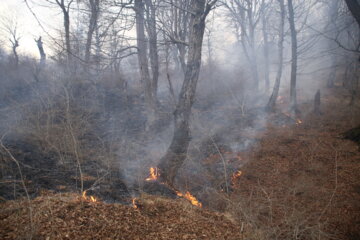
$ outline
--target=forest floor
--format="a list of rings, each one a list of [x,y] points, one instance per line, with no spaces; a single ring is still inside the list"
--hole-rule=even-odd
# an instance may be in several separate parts
[[[242,169],[243,174],[237,183],[237,187],[231,198],[233,203],[242,202],[233,208],[242,213],[243,219],[268,236],[262,236],[261,239],[360,239],[360,146],[353,142],[343,138],[343,132],[360,125],[360,106],[349,106],[349,97],[346,91],[339,88],[326,92],[322,97],[321,115],[316,115],[310,112],[313,108],[313,102],[301,104],[300,111],[309,113],[301,119],[302,123],[289,126],[274,126],[270,124],[261,134],[259,144],[255,146],[247,153],[251,159]]]
[[[301,123],[288,125],[272,125],[271,117],[276,118],[276,114],[270,115],[267,127],[259,130],[257,137],[258,142],[248,149],[241,153],[246,162],[241,168],[241,175],[233,181],[232,191],[226,194],[221,192],[209,197],[205,202],[213,202],[211,206],[219,204],[224,207],[210,207],[197,208],[184,199],[173,199],[143,194],[136,199],[134,204],[113,204],[102,202],[100,198],[95,204],[75,193],[53,193],[45,191],[39,196],[29,201],[24,199],[0,202],[0,239],[91,239],[272,239],[360,239],[360,160],[359,147],[356,143],[344,139],[342,133],[360,124],[360,105],[348,106],[349,98],[348,93],[343,89],[338,88],[322,93],[321,115],[312,114],[313,102],[303,103],[299,106],[302,112]],[[221,209],[221,213],[212,209]]]

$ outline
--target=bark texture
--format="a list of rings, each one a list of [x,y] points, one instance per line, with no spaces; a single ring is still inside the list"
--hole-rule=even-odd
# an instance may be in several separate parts
[[[16,68],[18,68],[19,62],[19,58],[17,52],[17,48],[19,47],[19,43],[18,38],[17,40],[14,36],[14,40],[12,42],[12,50],[14,57],[14,63]]]
[[[157,43],[157,33],[156,20],[155,7],[152,1],[153,0],[147,0],[145,1],[146,7],[148,32],[149,40],[149,53],[152,76],[150,86],[151,84],[151,91],[152,105],[154,108],[156,104],[157,94],[158,85],[159,71],[159,61]]]
[[[72,51],[71,51],[70,32],[70,17],[69,13],[70,11],[70,7],[73,1],[74,0],[69,1],[66,5],[64,0],[56,0],[57,5],[58,4],[61,9],[63,13],[65,36],[65,44],[67,55],[67,59],[69,64],[71,62],[72,54],[71,56]]]
[[[151,95],[151,90],[150,75],[148,66],[147,51],[147,41],[145,35],[145,21],[144,17],[145,7],[144,2],[141,0],[135,0],[136,23],[137,44],[138,58],[139,65],[140,69],[140,73],[141,81],[144,87],[145,99],[146,103],[150,103],[152,102]]]
[[[270,63],[269,58],[269,43],[268,36],[267,21],[265,13],[263,13],[262,17],[262,21],[263,29],[262,27],[263,32],[264,44],[264,60],[265,64],[264,66],[265,88],[266,93],[270,87],[270,82],[269,77],[270,73],[269,66]]]
[[[298,112],[297,105],[296,87],[297,75],[297,33],[295,25],[295,17],[294,13],[293,2],[292,0],[288,0],[289,22],[291,34],[291,70],[290,91],[290,110],[293,114],[294,113]]]
[[[319,115],[321,114],[320,108],[321,100],[320,90],[318,90],[315,95],[314,100],[314,114]]]
[[[158,166],[160,173],[161,180],[173,187],[174,180],[179,168],[181,167],[186,157],[187,151],[191,138],[189,123],[192,106],[194,102],[196,89],[201,65],[201,54],[203,38],[205,27],[205,19],[215,1],[208,3],[204,0],[193,0],[191,3],[191,9],[193,13],[191,14],[189,46],[187,64],[184,80],[174,115],[174,123],[175,127],[172,141],[166,153],[162,158]]]
[[[157,35],[156,24],[155,7],[151,0],[135,0],[136,24],[137,41],[138,55],[138,59],[142,84],[144,89],[145,101],[146,106],[147,104],[147,119],[146,130],[149,130],[149,128],[155,120],[157,100],[157,91],[159,72],[159,64],[157,44]],[[152,76],[150,76],[148,57],[148,47],[149,45],[150,64],[151,66]],[[147,26],[148,40],[146,37],[145,30]],[[146,13],[146,20],[145,17],[145,11]]]
[[[357,22],[360,28],[360,4],[358,0],[345,0],[346,3],[352,15],[355,19]]]
[[[279,61],[278,66],[277,73],[273,90],[272,94],[266,107],[267,111],[274,111],[274,109],[276,105],[276,101],[278,97],[281,79],[282,75],[283,63],[283,55],[284,35],[285,14],[285,9],[284,0],[278,0],[280,7],[280,28],[278,46],[278,57]]]
[[[35,38],[35,41],[37,45],[39,51],[40,57],[40,67],[43,67],[45,65],[46,61],[46,56],[43,46],[42,38],[40,37],[36,40]]]
[[[91,52],[91,48],[93,36],[93,34],[97,26],[97,24],[100,8],[100,0],[89,0],[90,10],[90,15],[89,28],[88,28],[86,44],[85,49],[85,61],[88,65],[89,63]]]

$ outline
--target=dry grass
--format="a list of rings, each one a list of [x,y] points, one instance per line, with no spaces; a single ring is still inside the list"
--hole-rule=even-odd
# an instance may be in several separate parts
[[[223,215],[200,209],[191,205],[183,199],[173,200],[145,195],[135,201],[139,208],[135,209],[130,205],[128,205],[83,202],[79,195],[73,194],[58,195],[47,194],[33,200],[32,205],[34,209],[34,220],[35,228],[33,239],[235,239],[242,239],[239,226],[233,223]],[[0,218],[1,220],[0,239],[28,239],[29,225],[23,201],[11,201],[1,204]]]
[[[341,138],[341,133],[360,124],[360,108],[356,106],[349,107],[344,99],[338,97],[345,92],[339,89],[324,94],[322,110],[324,115],[318,116],[310,114],[303,118],[304,124],[283,127],[271,126],[261,133],[262,137],[260,144],[251,150],[248,156],[253,156],[242,169],[244,174],[240,177],[235,190],[228,199],[230,211],[241,220],[249,224],[248,239],[358,239],[360,230],[360,218],[359,209],[360,195],[358,189],[360,182],[359,153],[356,144]],[[303,113],[312,106],[304,104],[302,106]]]

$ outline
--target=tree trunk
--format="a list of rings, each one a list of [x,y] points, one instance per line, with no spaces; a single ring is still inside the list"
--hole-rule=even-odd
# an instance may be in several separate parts
[[[98,27],[95,27],[95,62],[96,70],[97,74],[100,74],[101,70],[101,62],[102,58],[101,53],[101,38],[100,34],[99,29]]]
[[[354,63],[353,70],[353,75],[351,78],[350,85],[351,83],[350,89],[351,95],[351,99],[349,103],[350,106],[353,106],[355,103],[356,97],[358,93],[358,88],[360,73],[359,71],[360,65],[359,61],[357,61]]]
[[[359,28],[360,26],[360,5],[358,0],[345,0],[346,3],[352,15],[355,19],[357,21]]]
[[[73,1],[68,2],[68,6],[66,6],[64,0],[56,0],[56,2],[62,10],[63,14],[65,34],[65,43],[67,55],[67,63],[70,64],[72,58],[71,51],[70,32],[70,18],[69,14],[70,10],[70,6]]]
[[[254,48],[252,48],[251,51],[252,51],[251,55],[252,55],[250,63],[251,65],[250,67],[252,72],[254,84],[254,88],[257,90],[259,90],[260,84],[258,83],[260,83],[258,70],[257,61],[256,53]]]
[[[46,61],[46,56],[43,46],[42,38],[40,36],[38,40],[35,39],[35,41],[37,44],[38,49],[40,54],[40,68],[41,68],[45,65]]]
[[[190,14],[189,10],[188,12],[189,6],[189,1],[187,0],[180,0],[182,1],[175,0],[173,5],[172,3],[172,12],[174,16],[173,30],[174,34],[175,40],[180,40],[175,42],[178,51],[177,53],[177,57],[180,63],[181,70],[185,75],[186,69],[186,55],[187,51],[185,43],[188,37],[188,28],[189,24],[188,22]]]
[[[289,20],[290,29],[291,33],[291,72],[290,93],[290,110],[293,114],[298,112],[297,105],[296,88],[297,68],[297,34],[295,26],[295,20],[293,4],[292,0],[288,0]]]
[[[173,85],[171,81],[169,69],[170,55],[170,45],[169,43],[165,41],[165,64],[167,80],[168,80],[170,94],[174,103],[174,107],[176,104],[176,99],[174,90]],[[165,40],[166,38],[166,34],[164,32],[163,36]]]
[[[321,114],[320,108],[321,100],[320,90],[318,90],[315,95],[314,100],[314,114],[319,115]]]
[[[149,46],[149,53],[151,69],[152,73],[151,86],[151,92],[152,96],[151,97],[153,102],[151,106],[156,108],[157,91],[158,87],[159,69],[159,61],[157,43],[157,33],[156,20],[155,7],[152,2],[152,0],[147,0],[145,1],[147,8],[147,22],[148,26]]]
[[[86,64],[89,64],[90,57],[91,51],[91,46],[92,42],[93,34],[97,25],[97,23],[99,12],[99,0],[89,0],[90,8],[91,12],[89,26],[88,30],[86,43],[85,50],[85,60]]]
[[[284,0],[278,0],[280,5],[280,12],[281,16],[280,21],[280,29],[278,45],[278,53],[279,63],[277,73],[273,90],[272,94],[266,107],[267,111],[274,111],[274,110],[278,96],[282,74],[283,62],[283,52],[284,34],[285,14],[285,9]]]
[[[265,64],[264,68],[265,82],[265,92],[268,93],[270,86],[270,82],[269,77],[270,73],[269,68],[269,47],[268,36],[266,18],[265,13],[263,13],[262,20],[263,29],[262,27],[264,42],[264,56]]]
[[[347,4],[348,8],[358,24],[358,25],[360,29],[360,4],[358,0],[345,0],[346,4]],[[360,64],[360,58],[358,55],[358,61],[356,67],[356,79],[352,82],[351,99],[350,103],[348,104],[352,105],[354,104],[355,98],[357,94],[357,91],[359,79],[360,76],[359,75],[358,69]]]
[[[69,13],[67,12],[65,13],[64,14],[64,22],[65,32],[66,48],[68,57],[68,61],[71,62],[71,58],[72,58],[71,54],[71,50],[70,35],[70,24]]]
[[[17,52],[17,47],[19,47],[19,44],[17,38],[16,40],[14,36],[14,40],[12,48],[13,53],[14,57],[14,59],[15,67],[18,68],[19,62],[19,60]]]
[[[143,86],[144,90],[145,100],[145,104],[147,105],[148,115],[148,122],[153,120],[153,116],[150,112],[154,107],[154,101],[152,97],[152,89],[150,75],[148,66],[147,51],[147,41],[145,35],[145,23],[144,16],[145,8],[143,0],[135,0],[136,24],[137,43],[138,55],[138,60],[140,71],[141,82]]]
[[[206,0],[192,0],[190,9],[192,10],[190,25],[191,23],[190,31],[189,46],[187,64],[184,80],[174,115],[174,133],[172,141],[165,155],[161,159],[158,165],[160,173],[161,180],[173,187],[174,180],[179,168],[181,167],[186,157],[187,151],[191,138],[189,123],[191,111],[195,96],[196,88],[200,70],[201,62],[201,55],[203,38],[205,27],[205,19],[211,8],[211,4],[206,4]]]
[[[329,4],[329,12],[328,10],[329,22],[327,28],[326,26],[325,32],[329,32],[331,39],[328,40],[328,47],[330,51],[335,51],[333,50],[337,48],[337,46],[336,42],[332,39],[336,39],[336,32],[332,29],[337,29],[338,27],[336,22],[337,22],[339,7],[339,1],[337,0],[332,0]],[[336,78],[337,66],[337,54],[331,54],[330,57],[330,70],[329,75],[327,81],[327,87],[331,88],[334,87],[335,82]]]

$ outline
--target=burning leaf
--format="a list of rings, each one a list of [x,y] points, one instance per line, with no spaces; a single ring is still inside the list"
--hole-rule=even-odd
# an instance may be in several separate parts
[[[242,171],[238,170],[232,175],[231,181],[232,179],[232,184],[234,185],[235,184],[237,179],[242,175]]]
[[[176,191],[177,195],[180,197],[182,197],[190,201],[192,205],[196,206],[201,208],[202,207],[202,203],[201,203],[192,195],[191,194],[188,190],[185,194],[185,195],[180,192]]]
[[[160,175],[158,172],[158,168],[155,167],[151,167],[149,170],[150,174],[148,178],[144,179],[147,181],[156,181]]]
[[[82,195],[82,199],[86,201],[93,202],[94,202],[94,203],[98,201],[94,196],[92,196],[88,197],[86,194],[87,191],[85,191],[87,190],[83,191]]]
[[[284,113],[284,115],[295,121],[295,124],[298,125],[302,124],[303,123],[301,119],[296,119],[293,117],[292,117],[290,113]]]
[[[138,206],[136,204],[136,198],[133,198],[132,201],[132,205],[134,209],[138,209]]]

